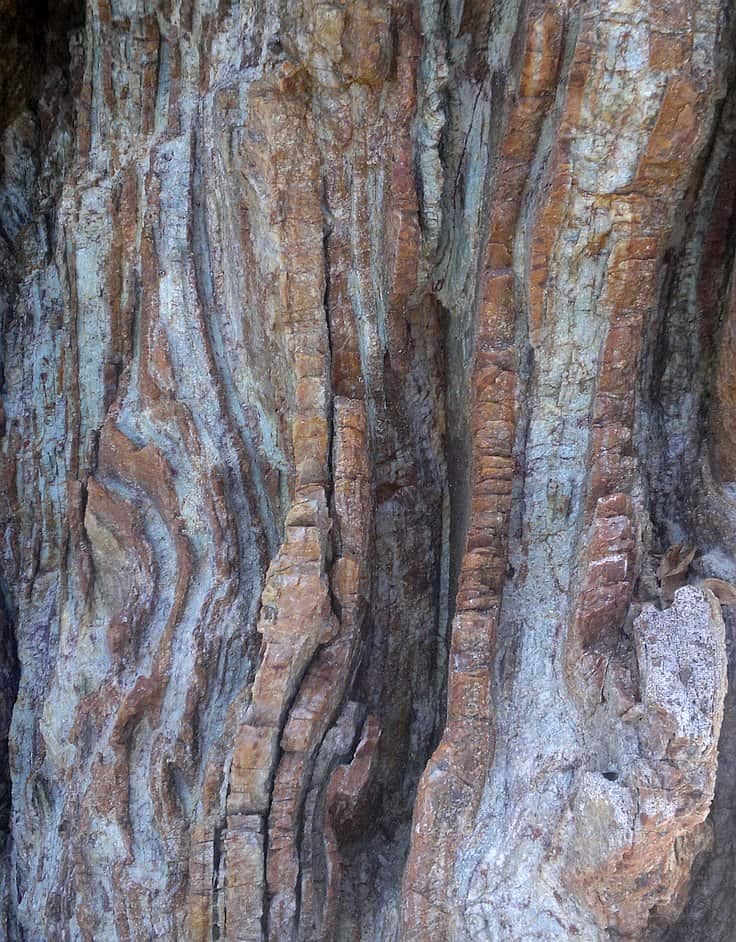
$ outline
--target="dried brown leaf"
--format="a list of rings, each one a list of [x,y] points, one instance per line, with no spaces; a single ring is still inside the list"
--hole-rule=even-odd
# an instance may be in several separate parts
[[[675,544],[668,549],[662,558],[658,571],[658,575],[661,583],[676,576],[682,576],[686,577],[690,566],[694,558],[696,552],[695,548],[689,549],[682,544]]]
[[[716,578],[707,578],[698,583],[702,588],[710,590],[719,600],[721,604],[730,605],[736,604],[736,586],[724,580]]]

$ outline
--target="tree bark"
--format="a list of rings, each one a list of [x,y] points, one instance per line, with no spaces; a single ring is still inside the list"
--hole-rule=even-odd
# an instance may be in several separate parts
[[[66,0],[53,4],[0,0],[0,407],[0,935],[13,942],[181,939],[193,942],[688,940],[732,941],[736,921],[736,692],[728,684],[736,577],[736,62],[733,0],[419,0]]]

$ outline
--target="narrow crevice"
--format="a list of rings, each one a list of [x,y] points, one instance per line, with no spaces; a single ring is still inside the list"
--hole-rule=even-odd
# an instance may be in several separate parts
[[[330,312],[331,302],[330,291],[331,287],[330,280],[329,243],[332,231],[327,195],[328,186],[324,173],[321,178],[322,196],[321,200],[323,224],[322,249],[322,264],[324,280],[323,307],[328,352],[327,377],[326,389],[329,400],[327,406],[327,483],[325,489],[325,495],[331,518],[334,524],[336,523],[332,506],[333,460],[335,413],[335,393],[332,381],[333,355],[333,343]],[[331,586],[330,593],[333,610],[339,616]]]
[[[223,854],[224,840],[227,829],[225,824],[220,824],[215,826],[213,833],[213,842],[212,876],[211,891],[212,895],[211,912],[212,927],[211,936],[212,942],[217,942],[221,939],[226,938],[226,925],[220,925],[219,910],[220,903],[219,894],[220,870],[223,863]]]
[[[20,677],[20,667],[18,659],[14,619],[7,606],[5,592],[0,589],[0,934],[3,938],[12,939],[17,931],[13,915],[11,899],[13,894],[8,892],[11,878],[8,865],[11,850],[13,787],[9,748],[9,736],[14,706],[18,692]]]
[[[9,756],[8,739],[13,709],[17,695],[20,675],[20,666],[18,660],[14,621],[6,604],[4,593],[0,592],[0,853],[4,852],[10,827],[12,800],[12,787]]]

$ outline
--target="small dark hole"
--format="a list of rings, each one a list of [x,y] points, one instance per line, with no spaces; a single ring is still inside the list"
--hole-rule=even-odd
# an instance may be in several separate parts
[[[618,773],[614,771],[608,771],[602,773],[604,778],[610,781],[616,781],[618,778]]]

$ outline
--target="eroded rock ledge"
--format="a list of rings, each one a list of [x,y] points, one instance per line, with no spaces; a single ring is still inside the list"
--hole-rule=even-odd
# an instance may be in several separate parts
[[[3,318],[0,393],[0,934],[11,942],[66,939],[274,942],[333,940],[731,940],[736,909],[733,804],[736,799],[736,698],[727,680],[736,566],[736,377],[734,4],[729,0],[488,1],[92,0],[47,4],[0,0],[0,309]]]

